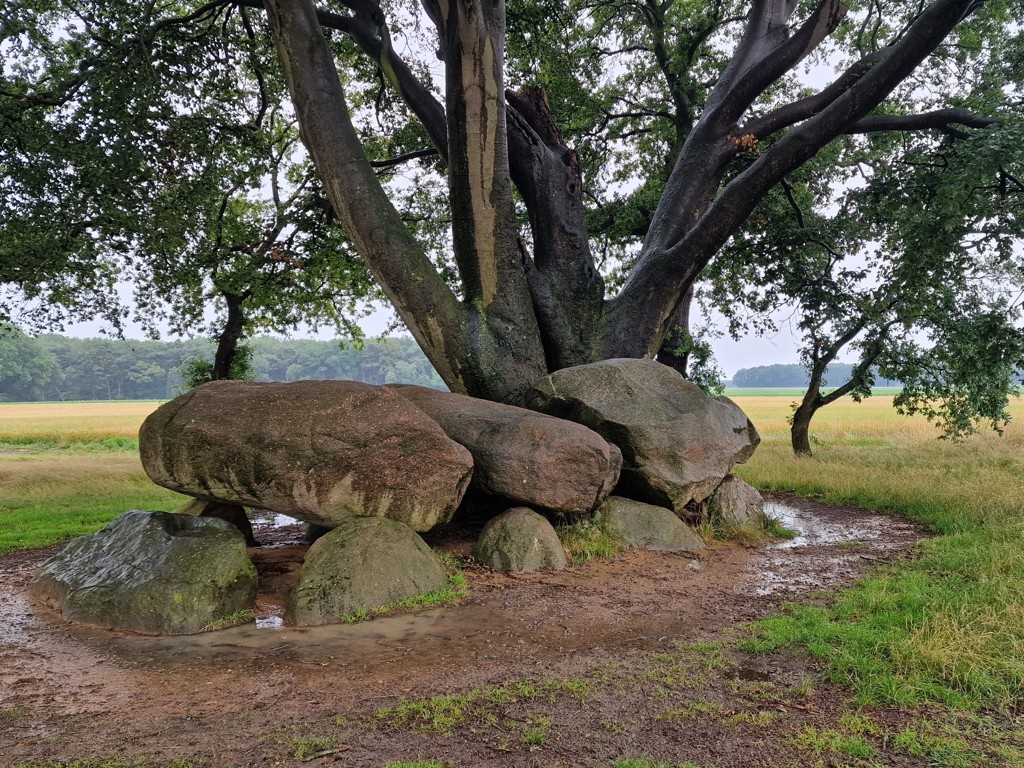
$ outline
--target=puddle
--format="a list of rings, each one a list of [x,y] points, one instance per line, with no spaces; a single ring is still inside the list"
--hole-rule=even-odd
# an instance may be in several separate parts
[[[249,513],[250,521],[254,529],[276,529],[305,524],[294,518],[267,510],[254,510]]]
[[[764,505],[765,514],[779,521],[783,527],[797,532],[798,536],[770,545],[774,549],[786,549],[818,545],[832,545],[876,540],[882,535],[882,524],[871,519],[860,518],[845,525],[843,521],[829,520],[808,509],[801,509],[778,503],[769,502]],[[879,519],[888,521],[888,517]]]

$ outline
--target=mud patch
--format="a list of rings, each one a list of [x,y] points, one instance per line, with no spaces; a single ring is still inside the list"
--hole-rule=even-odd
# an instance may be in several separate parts
[[[23,586],[46,553],[22,554],[0,559],[0,711],[26,713],[0,722],[0,765],[111,756],[152,756],[158,766],[183,757],[221,765],[299,764],[288,728],[337,730],[338,715],[353,719],[404,696],[445,694],[513,680],[571,677],[603,665],[640,666],[679,643],[717,638],[723,630],[766,615],[805,592],[838,588],[875,566],[901,557],[922,533],[904,520],[789,498],[772,500],[789,508],[786,526],[802,531],[793,541],[753,545],[720,542],[697,558],[667,553],[629,552],[617,559],[558,572],[508,575],[468,568],[469,596],[459,605],[352,625],[306,628],[276,626],[283,592],[301,555],[302,526],[273,527],[273,540],[256,550],[261,573],[260,627],[252,625],[189,637],[146,637],[70,624],[28,601]],[[361,729],[323,763],[373,767],[392,760],[434,757],[422,735],[398,733],[379,738]],[[519,744],[512,753],[452,744],[441,749],[453,765],[608,765],[579,758],[591,734],[583,728],[567,731],[564,749],[532,764],[529,745]],[[740,666],[732,675],[731,685],[758,685],[771,671]],[[607,754],[628,752],[627,730],[606,734]],[[686,745],[687,729],[674,728],[665,738]],[[619,705],[602,698],[593,706],[613,710]],[[715,765],[757,764],[719,760]]]

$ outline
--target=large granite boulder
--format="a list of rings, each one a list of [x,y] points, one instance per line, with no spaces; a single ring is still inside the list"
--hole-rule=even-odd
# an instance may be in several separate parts
[[[237,528],[224,520],[169,513],[132,510],[121,515],[99,532],[73,540],[63,551],[47,560],[38,570],[29,585],[30,592],[59,609],[65,617],[107,627],[159,634],[191,634],[213,626],[237,623],[238,617],[250,615],[256,598],[257,571],[247,556],[244,538]]]
[[[760,492],[736,476],[729,475],[715,491],[708,501],[708,514],[733,529],[762,529],[764,522],[764,502]]]
[[[690,526],[681,521],[671,510],[618,496],[610,496],[603,504],[596,517],[597,524],[606,533],[616,539],[625,547],[647,549],[694,552],[704,549],[704,543],[699,534]]]
[[[518,504],[567,515],[587,515],[596,510],[618,481],[621,464],[621,452],[587,427],[526,409],[412,385],[388,385],[395,391],[412,402],[438,423],[449,437],[469,450],[473,457],[474,469],[471,486],[474,490]]]
[[[145,472],[159,485],[195,497],[267,509],[310,523],[331,527],[351,517],[388,517],[423,532],[448,521],[466,490],[472,473],[472,460],[468,451],[448,438],[436,423],[408,401],[387,389],[350,381],[310,381],[287,383],[220,381],[208,383],[162,406],[144,421],[140,434],[140,451]]]
[[[257,546],[251,523],[243,507],[239,505],[194,498],[175,510],[174,513],[200,517],[210,517],[220,519],[232,524],[241,532],[245,540],[247,547]]]
[[[554,528],[546,518],[534,511],[524,507],[517,507],[506,511],[490,520],[483,529],[473,551],[473,557],[482,564],[495,570],[513,573],[536,570],[542,568],[563,569],[567,564],[566,554]]]
[[[297,584],[289,598],[285,620],[298,625],[319,625],[335,623],[419,594],[439,590],[447,585],[448,575],[439,560],[421,538],[406,525],[382,518],[354,518],[345,521],[319,538],[309,549]]]
[[[701,501],[713,492],[735,463],[745,462],[752,454],[760,438],[751,432],[746,415],[734,404],[709,397],[700,388],[669,367],[652,360],[614,359],[560,370],[542,379],[529,394],[529,407],[588,426],[622,450],[623,466],[616,493],[667,508],[682,516],[689,501]]]

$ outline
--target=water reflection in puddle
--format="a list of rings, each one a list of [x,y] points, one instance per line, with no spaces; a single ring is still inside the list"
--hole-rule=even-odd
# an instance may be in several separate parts
[[[255,529],[282,528],[297,525],[302,525],[301,521],[294,518],[267,510],[261,510],[259,511],[253,511],[249,513],[251,523]]]

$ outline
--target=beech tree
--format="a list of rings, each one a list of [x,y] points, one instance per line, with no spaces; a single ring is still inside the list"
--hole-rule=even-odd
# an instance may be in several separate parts
[[[78,4],[62,28],[62,43],[74,41],[78,58],[61,79],[40,82],[30,66],[4,79],[5,114],[23,103],[70,100],[91,81],[126,62],[174,73],[191,43],[250,10],[265,10],[265,28],[253,13],[253,40],[272,42],[305,146],[349,240],[447,385],[456,391],[521,404],[530,386],[549,371],[612,357],[671,357],[693,283],[775,187],[844,135],[940,130],[981,131],[998,121],[957,98],[909,99],[920,86],[940,90],[949,78],[930,69],[931,56],[945,49],[987,55],[984,41],[1007,20],[1019,19],[1019,4],[957,0],[847,4],[839,0],[803,4],[786,0],[723,1],[695,4],[666,0],[503,3],[499,0],[425,0],[422,9],[401,3],[341,0],[342,12],[303,0],[217,0],[204,4],[147,5],[143,13],[115,4]],[[831,83],[815,91],[802,88],[792,78],[797,66],[819,52],[843,64]],[[233,105],[259,97],[253,92],[219,91],[209,98]],[[382,169],[407,168],[413,186],[382,179]],[[7,45],[29,47],[32,35],[15,29]],[[184,107],[171,98],[166,123]],[[245,55],[264,55],[263,43],[250,45]],[[16,4],[15,22],[34,13]],[[220,129],[215,119],[203,125],[214,136]],[[179,79],[188,101],[199,97]]]
[[[791,443],[796,454],[811,455],[810,426],[817,411],[849,395],[858,400],[871,395],[876,371],[905,385],[893,402],[901,413],[922,413],[938,424],[944,437],[961,438],[986,422],[997,430],[1009,421],[1008,396],[1017,392],[1024,363],[1024,329],[1021,325],[1024,290],[1024,151],[1024,125],[1018,104],[1007,104],[1002,122],[973,137],[956,129],[934,136],[921,136],[839,149],[829,169],[817,158],[763,200],[754,215],[767,223],[762,227],[738,232],[706,273],[708,298],[728,316],[735,333],[774,331],[771,313],[788,306],[792,324],[801,336],[801,357],[808,376],[807,388],[791,417]],[[865,177],[837,200],[834,190],[822,189],[821,179],[834,179],[842,166],[863,168]],[[853,353],[857,362],[842,375],[826,369],[841,356]]]

